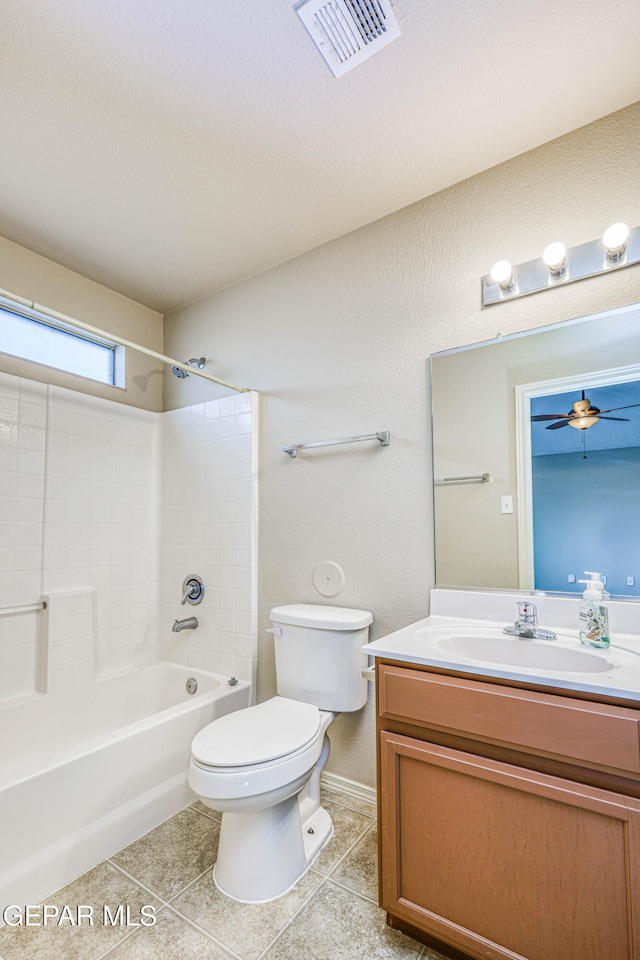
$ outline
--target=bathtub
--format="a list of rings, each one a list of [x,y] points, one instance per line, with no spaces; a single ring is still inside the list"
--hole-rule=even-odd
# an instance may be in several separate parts
[[[44,694],[0,710],[0,906],[35,903],[179,811],[195,799],[186,783],[191,741],[197,731],[214,719],[250,704],[250,684],[242,681],[231,687],[226,678],[159,661],[123,675],[90,683],[75,691]],[[199,683],[194,696],[186,691],[186,680],[192,676]]]

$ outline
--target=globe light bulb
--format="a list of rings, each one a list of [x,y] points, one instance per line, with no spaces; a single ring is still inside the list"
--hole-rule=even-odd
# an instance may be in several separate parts
[[[626,244],[630,231],[628,226],[621,222],[611,225],[604,233],[602,239],[607,252],[607,259],[615,262],[623,257],[626,249]]]
[[[564,272],[566,265],[566,248],[564,244],[560,242],[553,242],[546,247],[542,256],[543,261],[548,268],[552,275],[557,276]]]
[[[500,260],[494,264],[490,272],[490,276],[493,282],[498,284],[504,290],[509,289],[513,283],[513,274],[511,264],[505,260]]]

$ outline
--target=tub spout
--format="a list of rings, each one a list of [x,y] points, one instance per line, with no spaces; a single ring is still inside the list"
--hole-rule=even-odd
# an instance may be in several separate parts
[[[185,629],[195,629],[200,625],[197,617],[193,616],[188,618],[180,620],[176,619],[173,624],[172,628],[172,632],[179,632]]]

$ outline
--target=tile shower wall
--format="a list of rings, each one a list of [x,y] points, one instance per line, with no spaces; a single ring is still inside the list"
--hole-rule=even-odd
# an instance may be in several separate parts
[[[163,414],[159,414],[0,373],[0,704],[49,688],[133,668],[153,656],[245,679],[256,679],[256,478],[254,474],[257,411],[250,395],[233,396]],[[182,580],[190,573],[201,573],[207,586],[204,603],[200,607],[180,606]],[[201,621],[198,631],[171,632],[172,620],[196,613]],[[27,611],[1,613],[47,598],[47,613]]]
[[[256,644],[257,597],[256,572],[256,470],[257,406],[253,394],[240,394],[190,406],[163,414],[161,614],[159,628],[159,657],[197,668],[255,681],[257,649]],[[183,579],[189,574],[200,574],[206,585],[205,596],[201,605],[181,605]],[[196,615],[200,622],[198,630],[171,631],[173,620]]]
[[[47,387],[0,372],[0,609],[39,601],[42,591],[41,572],[46,430],[47,422]],[[36,688],[39,681],[38,673],[39,631],[41,626],[37,613],[18,612],[14,615],[0,615],[0,701],[22,696]]]
[[[97,675],[127,669],[152,657],[157,618],[159,481],[159,415],[147,411],[51,386],[49,390],[49,412],[44,519],[43,589],[46,594],[67,594],[67,604],[51,608],[50,666],[62,667],[87,658],[86,634],[94,631],[94,668]],[[93,625],[89,620],[91,609],[75,593],[95,590]],[[61,617],[54,616],[57,609],[64,611]]]

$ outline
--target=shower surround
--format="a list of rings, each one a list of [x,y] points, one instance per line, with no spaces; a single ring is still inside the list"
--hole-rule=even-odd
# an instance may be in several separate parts
[[[32,700],[40,718],[31,743],[43,769],[57,753],[64,754],[65,726],[79,752],[93,751],[91,716],[105,686],[118,677],[136,677],[130,688],[138,716],[158,714],[153,665],[167,661],[195,673],[215,674],[224,687],[229,676],[248,682],[247,697],[252,699],[256,674],[257,412],[254,393],[224,397],[161,414],[0,373],[0,726],[11,730]],[[186,803],[186,794],[172,783],[166,803],[153,802],[136,816],[142,833]],[[0,820],[6,789],[30,778],[38,790],[28,744],[15,777],[3,778],[0,760]],[[203,577],[207,589],[201,605],[182,607],[182,581],[195,572]],[[62,703],[68,723],[61,724],[55,752],[42,751],[37,729],[56,728]],[[101,833],[99,856],[112,844],[118,850],[127,826],[114,822],[111,837]],[[199,618],[198,630],[172,633],[172,620],[193,614]],[[171,741],[173,753],[183,751],[185,790],[191,733],[183,743]],[[113,719],[112,737],[119,742],[118,724],[128,723],[124,715]],[[122,754],[122,763],[135,763],[136,749]],[[86,826],[82,841],[85,847],[92,828]],[[153,781],[154,796],[163,788]]]
[[[256,585],[256,405],[253,393],[226,397],[159,414],[0,373],[0,526],[3,548],[0,554],[0,607],[16,613],[0,615],[0,709],[12,700],[47,691],[51,683],[106,676],[157,658],[251,681],[255,677]],[[197,607],[181,606],[183,578],[198,572],[207,584],[204,602]],[[185,615],[185,609],[199,616],[199,630],[171,633],[172,621]],[[57,598],[45,617],[38,611],[20,609],[47,595]],[[48,620],[46,636],[41,621]]]

